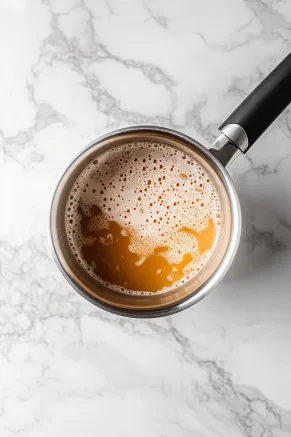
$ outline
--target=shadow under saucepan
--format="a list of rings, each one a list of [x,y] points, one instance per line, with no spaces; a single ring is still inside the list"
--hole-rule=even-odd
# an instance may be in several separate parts
[[[237,254],[229,271],[216,290],[205,299],[205,306],[226,307],[231,310],[242,309],[256,311],[269,311],[271,306],[281,306],[286,304],[290,307],[291,275],[291,220],[282,215],[282,211],[275,208],[271,198],[260,199],[254,194],[242,192],[238,188],[238,194],[240,199],[242,211],[242,234]],[[287,200],[282,198],[282,205]]]
[[[242,211],[242,231],[241,238],[237,254],[233,263],[227,275],[228,280],[243,280],[246,276],[255,275],[258,269],[263,268],[271,261],[273,256],[278,255],[278,253],[288,251],[291,247],[291,217],[289,228],[288,220],[281,216],[280,212],[275,209],[271,199],[262,200],[250,194],[245,195],[238,190]]]

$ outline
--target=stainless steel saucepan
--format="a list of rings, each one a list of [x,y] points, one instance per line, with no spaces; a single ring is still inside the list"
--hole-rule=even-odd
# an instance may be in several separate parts
[[[61,178],[55,191],[51,207],[50,226],[54,257],[59,268],[70,284],[83,296],[91,302],[105,310],[121,315],[135,317],[158,317],[172,314],[190,307],[208,294],[213,287],[219,283],[229,268],[234,258],[239,242],[241,227],[241,217],[239,201],[234,186],[226,168],[240,153],[246,153],[267,128],[288,105],[291,101],[291,53],[259,84],[259,85],[220,126],[220,134],[209,150],[194,139],[172,130],[153,126],[140,126],[117,130],[93,141],[69,166]],[[155,141],[169,145],[184,152],[195,159],[210,173],[220,197],[222,213],[222,229],[215,249],[208,263],[195,278],[171,291],[144,296],[136,296],[119,293],[92,279],[77,262],[69,246],[65,230],[65,208],[69,193],[77,177],[91,161],[107,150],[132,141]]]

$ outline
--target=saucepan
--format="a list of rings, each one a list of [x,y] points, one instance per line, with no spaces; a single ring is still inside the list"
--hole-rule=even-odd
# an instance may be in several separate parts
[[[208,150],[194,139],[172,130],[155,126],[136,126],[115,131],[101,137],[89,144],[69,166],[61,177],[53,197],[50,218],[50,229],[54,258],[60,270],[71,285],[86,299],[105,310],[124,316],[149,318],[169,315],[185,309],[196,303],[207,295],[222,279],[233,261],[239,242],[241,230],[241,214],[239,200],[233,183],[226,169],[236,157],[242,153],[246,153],[267,128],[288,105],[291,101],[291,53],[257,86],[257,87],[219,127],[220,134]],[[117,292],[91,278],[76,261],[68,244],[65,229],[65,207],[69,193],[77,177],[93,159],[107,150],[127,142],[140,140],[163,142],[201,160],[202,164],[211,175],[219,192],[224,216],[224,225],[217,245],[218,249],[214,252],[211,259],[195,278],[169,292],[135,296]]]

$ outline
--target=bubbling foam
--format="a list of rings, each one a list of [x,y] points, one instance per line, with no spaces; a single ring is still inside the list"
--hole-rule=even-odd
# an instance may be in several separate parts
[[[81,266],[95,279],[118,291],[129,293],[146,294],[159,291],[163,292],[178,286],[193,278],[207,262],[212,254],[219,235],[220,226],[221,208],[218,193],[208,174],[195,160],[177,149],[161,143],[134,142],[111,149],[92,161],[79,176],[72,188],[67,200],[65,221],[66,231],[71,249]],[[84,257],[84,247],[92,247],[98,235],[100,242],[104,247],[114,243],[113,224],[117,224],[116,232],[121,232],[115,243],[120,239],[127,238],[129,252],[135,256],[134,260],[135,266],[140,266],[157,254],[167,262],[167,268],[172,265],[161,289],[141,289],[133,284],[127,287],[130,281],[124,280],[122,285],[104,278],[102,272],[96,268],[96,259]],[[186,254],[188,262],[183,264]],[[176,274],[180,267],[180,275]]]

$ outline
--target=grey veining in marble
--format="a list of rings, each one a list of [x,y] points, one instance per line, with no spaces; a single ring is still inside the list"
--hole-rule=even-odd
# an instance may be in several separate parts
[[[242,241],[234,264],[224,281],[208,298],[181,314],[158,320],[127,320],[100,311],[77,295],[63,279],[52,259],[48,236],[48,220],[50,201],[56,181],[69,161],[92,139],[112,129],[133,124],[155,124],[174,128],[194,137],[208,147],[215,138],[219,124],[252,89],[291,50],[291,2],[287,0],[25,0],[0,0],[0,208],[0,437],[104,436],[201,437],[291,437],[291,172],[291,110],[285,111],[246,156],[239,157],[229,169],[240,196],[243,214]]]

